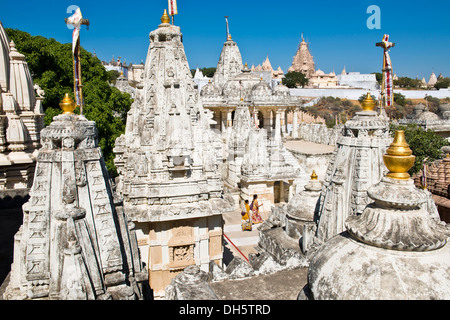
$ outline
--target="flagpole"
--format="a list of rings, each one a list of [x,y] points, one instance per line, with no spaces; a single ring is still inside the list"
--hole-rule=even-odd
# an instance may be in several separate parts
[[[77,84],[80,100],[80,115],[83,115],[84,101],[83,95],[82,92],[82,87],[81,72],[81,51],[80,42],[80,38],[79,36],[77,45],[78,67],[78,74],[79,80]]]
[[[74,82],[74,92],[76,101],[79,102],[80,111],[80,115],[83,115],[84,100],[82,92],[81,66],[81,54],[80,33],[81,25],[86,25],[89,30],[90,20],[82,18],[81,11],[78,9],[79,19],[81,19],[75,23],[71,18],[74,16],[65,19],[66,24],[70,24],[74,26],[78,31],[77,38],[73,52],[73,60]]]

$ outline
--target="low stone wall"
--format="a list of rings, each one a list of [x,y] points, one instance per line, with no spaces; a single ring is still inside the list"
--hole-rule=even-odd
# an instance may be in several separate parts
[[[303,123],[299,126],[298,133],[300,139],[311,142],[320,144],[329,145],[335,145],[338,138],[342,130],[342,126],[340,125],[333,128],[329,128],[325,125],[321,124],[307,124]]]
[[[368,90],[366,89],[343,89],[336,89],[338,88],[330,89],[297,88],[295,89],[290,89],[291,96],[308,97],[312,98],[319,97],[325,97],[330,96],[339,98],[344,99],[354,100],[358,100],[363,94],[367,94]],[[424,99],[426,95],[441,99],[448,97],[450,97],[450,89],[430,90],[404,90],[394,89],[394,93],[400,93],[405,96],[406,99]],[[371,90],[371,93],[377,97],[380,96],[380,90]]]

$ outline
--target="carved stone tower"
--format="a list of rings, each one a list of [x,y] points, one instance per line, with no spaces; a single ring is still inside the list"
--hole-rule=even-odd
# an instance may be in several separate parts
[[[302,72],[309,80],[315,72],[315,64],[312,56],[309,50],[308,43],[304,40],[302,35],[302,40],[299,46],[296,54],[293,59],[292,66],[288,68],[288,72],[296,71],[297,72]]]
[[[243,68],[243,64],[241,54],[239,48],[234,40],[232,40],[231,35],[227,35],[227,40],[224,44],[222,50],[216,69],[213,80],[214,87],[220,88],[230,79],[240,74]]]
[[[115,161],[120,175],[117,190],[124,196],[124,210],[127,215],[136,225],[142,257],[148,264],[150,283],[156,298],[164,296],[164,289],[176,275],[189,265],[198,265],[204,271],[208,271],[210,260],[222,265],[222,211],[225,206],[222,198],[223,184],[218,168],[221,157],[222,147],[220,136],[210,129],[211,112],[204,109],[200,100],[197,88],[192,78],[184,50],[180,28],[169,23],[170,19],[167,15],[163,15],[162,22],[157,29],[150,33],[150,42],[145,68],[143,86],[136,91],[136,98],[127,117],[126,133],[116,140]]]
[[[344,225],[346,218],[350,215],[360,214],[368,202],[367,191],[370,186],[380,181],[385,173],[385,167],[382,156],[392,140],[389,135],[388,119],[378,116],[374,110],[375,102],[369,93],[363,103],[363,111],[357,112],[355,117],[345,123],[343,134],[338,138],[333,158],[328,167],[320,199],[320,206],[315,219],[318,224],[316,235],[321,241],[325,241],[345,230]]]
[[[9,285],[4,295],[6,299],[50,299],[69,300],[138,299],[143,298],[139,282],[147,280],[147,273],[143,270],[140,262],[134,226],[116,206],[109,183],[109,178],[102,155],[97,143],[97,131],[95,123],[72,113],[76,106],[67,94],[61,105],[64,114],[54,117],[52,124],[41,131],[42,146],[37,156],[36,170],[29,200],[23,207],[23,224],[15,236],[14,257]]]
[[[0,21],[0,200],[5,195],[14,196],[18,194],[24,196],[32,185],[37,151],[40,145],[40,131],[44,126],[42,104],[44,99],[42,90],[36,86],[37,90],[37,95],[30,71],[26,62],[25,56],[17,51],[14,42],[10,41]]]

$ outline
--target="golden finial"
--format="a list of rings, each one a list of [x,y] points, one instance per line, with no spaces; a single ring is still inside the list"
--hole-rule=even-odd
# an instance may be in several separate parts
[[[164,12],[162,17],[161,18],[161,22],[164,23],[170,23],[170,18],[168,14],[167,13],[167,9],[164,9]]]
[[[318,176],[315,171],[314,169],[311,176],[311,180],[318,180]]]
[[[373,99],[370,93],[371,92],[368,92],[366,97],[361,104],[362,107],[364,111],[373,111],[375,107],[376,103],[375,99],[374,101]]]
[[[76,106],[76,105],[69,95],[70,94],[66,93],[61,103],[60,102],[60,107],[63,111],[63,114],[74,114],[73,111],[75,110]]]
[[[384,162],[389,171],[387,175],[389,178],[405,180],[410,178],[408,172],[414,164],[415,158],[405,138],[404,132],[403,130],[399,130],[395,132],[394,140],[383,156]]]

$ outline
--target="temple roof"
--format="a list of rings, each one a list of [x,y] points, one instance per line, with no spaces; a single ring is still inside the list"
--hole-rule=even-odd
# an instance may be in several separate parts
[[[10,41],[5,31],[1,22],[0,20],[0,87],[6,92],[9,87],[9,53],[10,49],[9,45]]]

